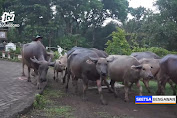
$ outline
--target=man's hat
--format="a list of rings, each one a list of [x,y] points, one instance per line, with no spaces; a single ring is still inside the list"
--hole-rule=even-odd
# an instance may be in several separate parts
[[[44,38],[42,37],[39,35],[38,36],[37,34],[36,39],[40,38]]]

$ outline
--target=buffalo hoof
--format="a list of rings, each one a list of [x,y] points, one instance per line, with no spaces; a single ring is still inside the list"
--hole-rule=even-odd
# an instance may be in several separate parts
[[[34,71],[30,74],[34,77],[35,76],[35,72]]]
[[[37,89],[39,89],[40,91],[41,87],[40,85],[39,85],[37,85]]]
[[[107,101],[103,100],[101,100],[102,105],[108,105]]]
[[[25,75],[23,72],[22,74],[23,78]]]
[[[82,100],[84,101],[88,101],[88,98],[87,97],[83,97]]]
[[[31,82],[31,80],[32,79],[28,78],[27,82]]]
[[[55,80],[55,77],[52,78]]]
[[[128,102],[130,100],[128,99],[124,99],[124,102]]]
[[[110,93],[114,93],[114,90],[111,88],[109,88],[108,91]]]
[[[65,80],[64,78],[62,83],[65,84]]]
[[[118,96],[118,95],[114,93],[114,97],[117,98]]]

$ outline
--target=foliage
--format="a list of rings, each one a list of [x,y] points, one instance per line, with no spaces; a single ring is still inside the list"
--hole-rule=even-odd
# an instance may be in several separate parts
[[[47,102],[47,101],[44,97],[43,95],[37,94],[36,93],[34,103],[33,104],[34,108],[40,109],[44,108]]]
[[[125,31],[119,28],[117,28],[117,31],[112,33],[111,36],[112,36],[112,40],[108,40],[107,44],[106,42],[107,48],[105,49],[107,53],[112,54],[120,54],[129,55],[131,52],[130,47],[125,37],[126,33],[125,35]]]
[[[142,7],[136,8],[129,8],[129,11],[133,17],[133,19],[131,19],[123,23],[123,28],[124,28],[126,32],[130,33],[130,35],[134,35],[135,36],[134,38],[138,44],[138,45],[140,48],[147,47],[145,48],[154,47],[161,47],[171,51],[176,50],[177,50],[176,44],[177,42],[177,16],[175,11],[177,10],[176,5],[177,5],[177,1],[173,0],[157,0],[155,4],[159,11],[158,13],[154,13],[150,10],[146,9]],[[130,42],[132,39],[133,38],[130,38]]]
[[[91,47],[97,48],[103,50],[104,50],[105,44],[108,40],[111,40],[111,38],[110,34],[114,31],[116,31],[116,27],[119,25],[115,24],[117,23],[111,22],[106,25],[106,26],[98,28],[95,29],[95,41],[94,45],[93,43],[89,43],[91,44]],[[85,36],[88,41],[86,42],[92,42],[92,29],[89,28],[86,33]]]
[[[60,56],[57,50],[56,52],[55,50],[54,55],[54,59],[59,59]]]
[[[53,114],[57,115],[57,117],[61,117],[72,118],[74,117],[72,113],[70,112],[73,111],[72,107],[68,106],[61,106],[59,107],[54,107],[47,109],[46,110],[46,111],[49,116],[53,116]]]
[[[10,49],[10,53],[19,54],[21,54],[21,48],[20,47],[16,47],[16,50],[14,50]]]
[[[104,50],[104,44],[108,41],[106,37],[110,34],[112,30],[106,33],[101,33],[95,29],[103,29],[102,25],[106,18],[112,18],[123,22],[126,18],[128,11],[128,0],[112,0],[108,2],[107,0],[90,0],[92,1],[84,0],[49,0],[45,1],[41,0],[13,0],[15,1],[7,0],[2,0],[0,3],[1,9],[0,11],[15,11],[15,19],[14,23],[20,24],[20,28],[8,28],[8,39],[13,42],[17,42],[26,43],[31,42],[31,39],[35,38],[36,35],[44,36],[42,42],[45,46],[57,46],[58,44],[62,47],[65,47],[69,45],[68,49],[72,45],[76,45],[78,42],[78,45],[86,47],[94,46]],[[72,41],[68,38],[74,38],[68,35],[80,35],[78,41]],[[87,39],[87,33],[91,33],[91,38]],[[97,41],[98,36],[103,36]],[[66,38],[66,42],[62,40]],[[101,46],[97,44],[101,42]],[[87,32],[89,30],[92,32]],[[100,33],[98,35],[95,33]]]
[[[59,38],[58,42],[59,40],[58,45],[59,43],[62,47],[63,48],[66,50],[68,50],[75,46],[86,47],[90,47],[89,42],[86,42],[86,39],[80,35],[78,34],[73,35],[69,34],[71,35],[67,35],[61,38]]]
[[[161,47],[170,51],[177,50],[176,44],[177,42],[177,13],[176,15],[177,7],[176,9],[177,1],[175,0],[157,0],[155,4],[158,7],[159,11],[158,13],[154,13],[150,10],[143,7],[133,8],[128,8],[128,0],[65,0],[49,0],[45,1],[41,0],[35,1],[37,0],[0,0],[0,12],[7,11],[15,11],[15,19],[14,23],[20,24],[20,28],[8,28],[8,40],[16,43],[18,42],[25,43],[30,42],[37,35],[43,36],[42,43],[46,46],[55,46],[59,45],[65,49],[69,49],[75,45],[85,47],[94,47],[102,50],[106,47],[105,44],[106,42],[110,42],[111,38],[111,33],[116,30],[117,25],[111,23],[103,27],[104,19],[110,18],[118,20],[122,25],[118,26],[124,29],[127,34],[125,36],[130,46],[128,46],[132,49],[135,47],[144,48],[157,47]],[[119,52],[121,54],[130,54],[128,50]],[[131,19],[127,19],[127,14],[129,13],[134,17]],[[116,49],[110,49],[116,51],[110,51],[117,53]],[[118,50],[120,51],[119,47],[117,46]],[[167,54],[165,53],[160,55]]]
[[[165,49],[160,47],[156,47],[144,48],[134,47],[132,51],[133,52],[142,52],[149,51],[153,52],[159,56],[162,57],[167,55],[168,54],[177,54],[177,52],[173,51],[169,51]]]

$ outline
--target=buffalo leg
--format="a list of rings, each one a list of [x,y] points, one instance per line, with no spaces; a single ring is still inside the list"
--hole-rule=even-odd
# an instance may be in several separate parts
[[[60,78],[59,78],[61,83],[63,83],[63,71],[61,71],[60,74]]]
[[[56,75],[57,73],[56,82],[58,82],[58,78],[59,80],[58,75],[59,72],[57,70]]]
[[[77,95],[78,89],[78,82],[77,84],[78,79],[78,77],[77,79],[74,75],[70,76],[72,77],[72,83],[75,88],[75,92]]]
[[[22,76],[25,76],[24,69],[24,65],[26,64],[22,63]]]
[[[175,86],[174,86],[172,81],[170,79],[168,82],[173,90],[173,95],[176,95],[176,90]]]
[[[161,93],[161,82],[162,81],[158,80],[157,79],[158,89],[156,92],[157,95],[160,95]]]
[[[55,80],[56,79],[55,76],[55,68],[54,71],[54,75],[53,79]]]
[[[132,89],[131,89],[134,83],[132,83],[134,82],[130,83],[129,88],[130,92]]]
[[[166,77],[163,79],[162,78],[161,85],[161,94],[164,95],[165,95],[165,87],[168,80]]]
[[[137,88],[138,86],[139,91],[139,95],[142,96],[142,86],[141,86],[139,81],[137,82],[136,83]]]
[[[150,93],[151,93],[149,86],[149,80],[147,80],[143,79],[143,82],[149,94]]]
[[[83,79],[83,100],[87,100],[86,93],[86,92],[88,88],[88,79]]]
[[[41,81],[39,75],[35,76],[37,77],[37,88],[40,89],[41,89]]]
[[[64,85],[66,79],[67,73],[68,75],[67,69],[67,67],[64,73],[63,82]]]
[[[26,81],[31,82],[30,72],[30,68],[28,66],[28,80]]]
[[[113,80],[111,80],[110,85],[111,83],[111,87],[114,93],[114,95],[117,99],[118,94],[117,96],[117,92],[115,86],[114,87],[115,81]]]
[[[67,81],[66,86],[65,87],[67,93],[68,91],[69,82],[70,78],[70,73],[68,73],[66,77]]]
[[[100,99],[102,104],[105,105],[108,103],[104,100],[103,96],[101,83],[102,81],[101,80],[97,80],[97,83],[98,91],[100,95]]]
[[[129,86],[127,81],[124,81],[124,85],[125,95],[125,101],[124,99],[125,102],[129,101],[128,95],[129,93]]]
[[[106,80],[105,78],[104,81],[104,82],[108,88],[109,92],[113,92],[113,90],[114,89],[110,88],[109,84]]]

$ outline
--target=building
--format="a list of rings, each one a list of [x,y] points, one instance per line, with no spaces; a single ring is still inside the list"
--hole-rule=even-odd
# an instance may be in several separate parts
[[[7,42],[7,31],[9,30],[5,29],[0,29],[0,50],[5,50],[5,45]]]

